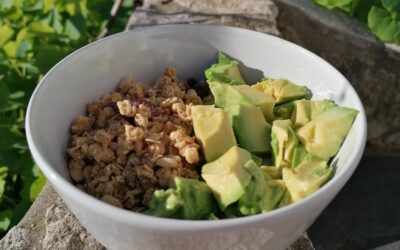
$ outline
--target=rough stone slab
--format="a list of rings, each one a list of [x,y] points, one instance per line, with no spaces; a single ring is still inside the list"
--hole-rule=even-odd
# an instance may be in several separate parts
[[[106,249],[92,237],[80,224],[59,197],[52,187],[47,183],[38,197],[20,223],[9,231],[7,235],[0,241],[0,249],[25,250],[55,249],[82,250],[99,250]]]
[[[162,1],[160,0],[145,0],[143,6],[136,8],[135,13],[131,16],[126,29],[132,29],[136,27],[140,27],[167,24],[184,24],[191,23],[218,24],[246,28],[270,34],[279,35],[275,22],[278,12],[277,8],[271,0],[250,0],[246,1],[238,0],[209,0],[205,1],[183,0]]]
[[[316,5],[310,0],[273,0],[279,8],[278,23],[278,28],[284,38],[300,45],[314,52],[328,61],[347,77],[354,87],[362,100],[366,110],[368,123],[368,146],[375,150],[395,153],[400,151],[400,47],[393,44],[385,44],[379,41],[359,22],[337,12],[330,12]]]
[[[381,246],[373,249],[374,250],[400,250],[400,241],[397,241],[395,242]]]
[[[20,223],[9,231],[9,232],[0,242],[0,249],[27,250],[53,249],[84,250],[104,250],[106,249],[83,228],[61,199],[50,185],[48,183],[40,194],[38,198]],[[303,234],[288,250],[314,250],[312,243],[306,234]]]
[[[399,166],[400,156],[393,156],[369,155],[363,157],[358,168],[350,180],[328,207],[322,213],[308,231],[308,234],[316,249],[332,250],[343,249],[370,249],[400,240],[400,197]],[[397,248],[388,248],[395,247],[394,243],[381,250],[399,249],[400,242],[397,242]]]

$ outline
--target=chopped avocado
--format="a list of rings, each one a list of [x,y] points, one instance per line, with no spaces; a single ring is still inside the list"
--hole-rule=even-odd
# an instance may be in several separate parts
[[[236,85],[234,86],[223,84],[216,82],[211,82],[210,88],[215,100],[215,105],[223,108],[228,109],[232,106],[242,104],[252,105],[260,108],[265,118],[268,122],[273,120],[273,108],[275,103],[272,97],[266,95],[262,92],[253,88],[248,85]]]
[[[278,106],[275,106],[273,110],[274,114],[276,115],[277,119],[290,119],[294,108],[294,103],[292,102],[287,102],[289,103],[282,104]]]
[[[263,162],[263,158],[260,157],[254,154],[251,154],[252,158],[252,160],[259,166],[261,166]]]
[[[250,174],[247,171],[244,166],[246,162],[252,159],[251,154],[247,151],[236,146],[232,146],[228,151],[215,161],[205,164],[202,168],[202,176],[205,181],[213,192],[221,210],[224,211],[226,207],[235,202],[245,193],[245,189],[251,178]]]
[[[216,211],[215,201],[209,188],[205,182],[177,177],[174,178],[175,188],[166,189],[166,191],[160,190],[155,191],[150,203],[150,207],[146,213],[154,216],[174,218],[185,219],[203,219],[208,218],[210,214]]]
[[[300,86],[293,83],[288,80],[284,79],[268,79],[251,86],[257,89],[274,98],[277,104],[281,104],[290,101],[300,99],[311,99],[312,95],[311,90],[304,86]]]
[[[219,218],[213,213],[211,213],[211,214],[207,216],[207,220],[219,220]]]
[[[285,187],[282,181],[274,180],[270,180],[266,181],[262,171],[255,163],[253,160],[246,162],[245,167],[251,175],[251,179],[250,182],[246,188],[245,194],[239,199],[238,204],[238,212],[243,215],[250,215],[269,211],[275,208],[279,202],[283,195],[285,191]]]
[[[178,212],[182,207],[183,201],[179,195],[176,190],[171,188],[166,190],[156,190],[154,193],[149,205],[150,207],[146,212],[147,214],[159,217],[174,218],[181,217],[183,213]]]
[[[275,104],[274,100],[260,91],[255,89],[248,85],[238,85],[236,86],[228,86],[226,96],[226,107],[228,108],[235,105],[240,104],[246,104],[255,106],[260,108],[267,122],[273,121],[273,108]]]
[[[215,160],[223,154],[229,149],[233,146],[237,144],[234,135],[233,130],[230,124],[228,115],[223,109],[219,108],[215,108],[214,105],[196,105],[192,107],[191,112],[192,116],[195,135],[197,139],[200,144],[205,157],[207,162],[210,162]]]
[[[277,207],[278,208],[280,208],[288,205],[292,203],[291,196],[290,197],[290,193],[287,188],[282,198]]]
[[[271,135],[271,143],[273,154],[274,161],[274,165],[279,168],[286,167],[290,167],[291,165],[293,153],[294,149],[298,146],[298,140],[296,137],[295,133],[292,128],[292,124],[291,120],[275,120],[273,123]]]
[[[298,146],[294,148],[292,160],[292,168],[294,168],[300,164],[303,163],[315,161],[321,161],[323,160],[314,155],[308,152],[307,151],[304,147],[303,145],[299,144]]]
[[[298,100],[293,102],[294,106],[293,113],[292,111],[291,119],[294,125],[294,128],[298,128],[305,125],[307,123],[326,111],[331,109],[337,106],[333,101],[329,100],[308,100],[302,99],[304,100]]]
[[[225,218],[236,218],[238,217],[237,208],[237,202],[236,202],[232,204],[227,207],[226,208],[223,212],[224,212]]]
[[[245,149],[253,153],[265,153],[270,151],[270,136],[271,126],[266,122],[262,112],[260,108],[258,107],[245,104],[240,104],[238,105],[234,105],[229,107],[228,111],[232,119],[232,123],[235,136],[240,147]]]
[[[218,63],[214,64],[209,68],[205,70],[205,74],[208,81],[214,81],[226,84],[232,85],[245,84],[243,79],[239,70],[239,62],[232,60],[230,60],[227,56],[220,52],[218,52]]]
[[[271,179],[281,179],[282,177],[282,170],[280,168],[273,166],[266,166],[264,165],[259,168],[264,171],[267,176]]]
[[[326,160],[335,155],[346,137],[358,112],[358,111],[350,108],[342,107],[335,107],[318,116],[296,131],[297,136],[308,152],[322,159]]]
[[[319,162],[313,162],[303,163],[298,166],[294,169],[284,168],[282,171],[283,180],[290,194],[292,201],[296,202],[300,200],[314,192],[320,188],[329,178],[331,176],[332,168],[328,167],[325,161],[321,161]]]
[[[217,83],[219,82],[211,82],[211,84],[209,80],[210,90],[211,92],[214,97],[215,102],[214,100],[215,105],[219,107],[224,108],[226,107],[226,103],[227,89],[228,85]]]

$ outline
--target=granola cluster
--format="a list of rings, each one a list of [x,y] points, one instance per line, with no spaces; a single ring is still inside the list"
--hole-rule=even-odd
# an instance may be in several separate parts
[[[175,70],[168,67],[153,87],[149,87],[142,83],[135,81],[130,76],[122,78],[118,85],[118,90],[103,96],[99,99],[87,104],[87,114],[76,117],[71,126],[72,139],[67,149],[69,157],[69,172],[73,181],[82,187],[90,194],[104,201],[114,205],[135,211],[142,211],[146,209],[155,189],[168,187],[172,177],[177,176],[199,179],[198,167],[202,159],[194,135],[191,114],[191,105],[205,104],[213,102],[206,90],[194,91],[193,80],[185,82],[177,79]]]

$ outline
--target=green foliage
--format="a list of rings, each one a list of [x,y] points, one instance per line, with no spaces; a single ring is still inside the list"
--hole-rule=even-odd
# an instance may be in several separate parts
[[[328,9],[338,9],[359,20],[369,27],[372,33],[382,41],[393,43],[400,44],[400,0],[314,0],[314,2]]]
[[[113,2],[109,0],[99,0],[95,1],[83,0],[0,0],[0,237],[12,226],[20,220],[40,191],[46,180],[31,158],[23,131],[23,124],[27,105],[32,92],[37,83],[52,66],[68,54],[80,47],[94,40],[98,34],[106,25]],[[133,6],[133,0],[125,0],[118,16],[114,23],[110,33],[120,32],[124,29]]]

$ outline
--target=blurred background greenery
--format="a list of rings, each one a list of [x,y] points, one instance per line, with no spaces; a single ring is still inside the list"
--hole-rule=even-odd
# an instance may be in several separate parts
[[[93,41],[108,27],[108,35],[124,30],[134,6],[134,0],[128,0],[120,1],[118,15],[110,22],[110,12],[114,4],[113,0],[0,0],[0,238],[14,225],[19,222],[44,185],[46,180],[33,161],[29,151],[24,133],[24,119],[27,105],[30,97],[37,83],[50,68],[65,56],[84,45]]]

